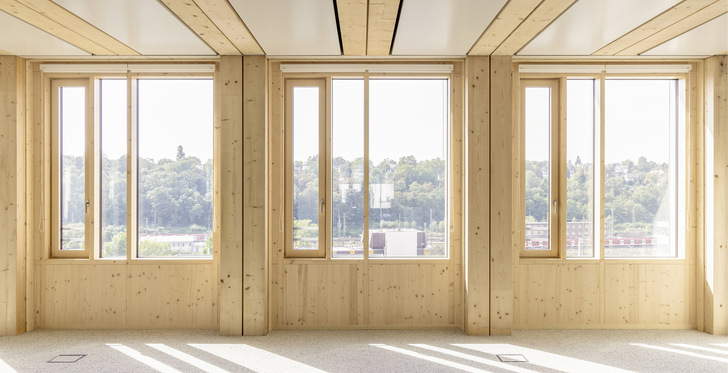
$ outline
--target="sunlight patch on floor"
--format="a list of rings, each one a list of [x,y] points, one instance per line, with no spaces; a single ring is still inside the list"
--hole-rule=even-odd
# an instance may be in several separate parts
[[[685,348],[698,350],[708,352],[728,355],[728,350],[722,350],[713,348],[698,346],[686,344],[677,343],[673,343],[672,346],[682,347]]]
[[[395,352],[420,359],[438,364],[465,371],[475,373],[487,373],[488,371],[483,370],[469,366],[453,362],[443,359],[426,355],[416,352],[405,349],[387,345],[383,344],[369,344],[372,346]]]
[[[126,346],[119,344],[106,344],[110,347],[140,362],[160,372],[165,373],[178,373],[179,371],[157,360],[150,357],[144,355],[138,351]]]
[[[632,372],[630,371],[610,366],[569,357],[551,353],[508,344],[452,344],[454,346],[481,352],[492,355],[505,354],[520,354],[525,356],[531,364],[560,371],[578,373],[598,371],[623,372]]]
[[[323,371],[305,364],[270,352],[247,345],[241,344],[189,344],[189,346],[196,348],[224,359],[259,373],[300,372],[302,373],[307,372],[318,373]]]
[[[709,360],[713,360],[715,361],[728,363],[728,359],[700,354],[698,354],[693,352],[676,349],[664,347],[645,344],[639,343],[633,343],[630,345],[659,350],[679,354],[688,356],[701,358]]]
[[[206,372],[213,373],[229,373],[228,371],[202,360],[178,350],[167,346],[163,344],[148,344],[146,345],[167,354],[193,366],[202,370]]]
[[[479,357],[448,349],[433,346],[425,344],[410,344],[410,346],[421,348],[455,357],[502,369],[520,373],[535,373],[535,371],[508,364]]]

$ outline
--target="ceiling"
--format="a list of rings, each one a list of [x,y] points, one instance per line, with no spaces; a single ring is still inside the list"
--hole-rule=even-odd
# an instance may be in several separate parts
[[[690,56],[701,57],[728,53],[728,0],[345,0],[0,0],[0,54],[16,55],[28,58],[131,57],[195,57],[224,55],[313,56],[350,56],[437,57],[475,55],[560,56],[566,57],[647,56],[651,57]]]

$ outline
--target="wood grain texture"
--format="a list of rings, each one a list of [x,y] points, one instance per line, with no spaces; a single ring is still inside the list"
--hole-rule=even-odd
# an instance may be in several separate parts
[[[495,50],[492,54],[496,55],[507,56],[515,54],[570,7],[577,0],[544,0],[538,6]]]
[[[234,9],[227,0],[195,0],[195,2],[204,13],[236,48],[241,53],[245,55],[263,55],[264,52],[252,34]]]
[[[621,56],[632,55],[638,55],[649,50],[694,28],[712,20],[717,17],[728,12],[728,0],[720,0],[706,7],[651,35],[624,49],[616,54]]]
[[[0,131],[0,335],[14,335],[25,331],[26,308],[25,295],[26,280],[25,239],[25,192],[25,153],[25,61],[17,57],[0,57]]]
[[[141,55],[137,51],[116,39],[74,14],[50,0],[15,0],[18,2],[39,13],[39,14],[57,22],[68,29],[76,32],[85,38],[107,49],[117,55],[128,56]]]
[[[464,263],[466,276],[465,307],[465,333],[472,335],[488,335],[490,331],[489,323],[490,297],[490,187],[490,74],[489,57],[467,57],[466,62],[466,89],[467,123],[466,127],[467,141],[467,159],[465,213],[467,223],[466,234],[466,258]]]
[[[499,47],[543,0],[510,0],[504,6],[472,47],[468,53],[469,56],[486,56],[491,54]]]
[[[728,115],[728,56],[715,56],[707,59],[705,63],[705,110],[706,172],[705,176],[706,188],[705,204],[712,207],[706,209],[706,224],[704,308],[705,331],[712,334],[728,335],[728,230],[725,225],[728,220]]]
[[[263,335],[267,334],[268,298],[268,264],[266,195],[267,191],[267,149],[266,145],[267,109],[266,103],[267,93],[267,59],[263,56],[244,56],[243,61],[243,184],[243,288],[243,335]]]
[[[674,24],[680,21],[686,17],[715,2],[717,0],[684,0],[657,16],[648,21],[596,51],[591,55],[601,56],[618,55],[622,51]]]
[[[243,335],[243,329],[243,58],[238,56],[222,56],[220,62],[220,71],[219,76],[221,104],[220,122],[221,146],[220,153],[221,157],[220,214],[221,223],[220,244],[220,334],[225,335]]]
[[[367,54],[367,36],[368,0],[336,0],[338,15],[341,40],[343,48],[343,54],[347,56],[362,56]]]
[[[455,326],[464,329],[464,311],[465,298],[463,290],[465,285],[464,273],[466,220],[465,213],[466,187],[466,154],[467,140],[465,119],[466,115],[465,90],[466,82],[464,61],[454,63],[450,85],[451,109],[451,142],[450,159],[451,167],[450,172],[452,176],[450,183],[451,192],[449,196],[451,229],[450,234],[450,264],[457,269],[450,271],[452,284],[459,286],[460,291],[451,293],[450,301],[455,310],[451,321]]]
[[[82,34],[69,27],[81,27],[77,24],[66,24],[60,23],[69,19],[78,18],[74,15],[69,13],[59,18],[49,17],[15,0],[0,0],[0,10],[5,12],[71,44],[89,53],[96,55],[116,55],[115,52],[100,44],[91,40]]]
[[[239,55],[241,53],[225,35],[205,13],[200,8],[194,1],[184,0],[160,0],[164,5],[194,32],[211,48],[220,55]]]
[[[518,165],[514,164],[514,133],[516,125],[512,119],[512,103],[513,99],[512,84],[512,56],[492,56],[490,62],[490,220],[490,335],[507,335],[511,333],[513,318],[512,250],[513,246],[513,201],[514,179]]]
[[[268,175],[268,212],[269,256],[271,265],[270,272],[269,296],[270,310],[269,328],[278,325],[279,309],[281,294],[282,275],[280,268],[284,255],[284,165],[284,134],[283,130],[284,94],[283,80],[280,68],[280,62],[270,62],[269,94]]]
[[[389,55],[394,38],[394,32],[397,20],[397,16],[401,0],[368,0],[368,20],[367,43],[366,51],[368,55],[381,56],[385,56]]]

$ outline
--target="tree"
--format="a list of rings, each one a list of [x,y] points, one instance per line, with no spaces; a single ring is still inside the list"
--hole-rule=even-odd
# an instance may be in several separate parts
[[[184,153],[182,145],[179,145],[177,148],[176,160],[178,161],[184,159],[185,157],[185,153]]]

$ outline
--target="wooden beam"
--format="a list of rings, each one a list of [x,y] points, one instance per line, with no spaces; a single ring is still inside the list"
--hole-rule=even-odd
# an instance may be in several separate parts
[[[18,2],[46,17],[57,22],[70,30],[74,31],[93,42],[107,49],[117,55],[131,56],[132,55],[141,55],[137,51],[116,39],[74,14],[50,0],[15,0]]]
[[[367,55],[384,56],[389,55],[394,38],[394,32],[401,0],[369,0],[368,13],[368,21],[367,44],[366,50]]]
[[[492,56],[490,66],[490,225],[490,335],[511,335],[513,321],[513,284],[512,280],[513,224],[513,214],[514,180],[519,166],[515,161],[514,151],[518,148],[513,145],[515,124],[512,118],[513,85],[512,78],[512,56]]]
[[[725,114],[728,110],[728,56],[714,56],[705,61],[705,113],[704,117],[705,129],[705,181],[706,185],[705,192],[706,233],[705,248],[704,326],[706,332],[713,334],[728,335],[728,232],[725,228],[728,217],[728,118]]]
[[[671,8],[631,31],[596,51],[591,55],[600,56],[617,55],[622,51],[664,29],[678,22],[687,16],[692,14],[705,7],[710,5],[717,0],[684,0]]]
[[[665,42],[690,30],[714,19],[728,12],[728,0],[719,0],[712,4],[653,34],[625,49],[617,53],[617,55],[638,55],[651,49]]]
[[[543,0],[509,0],[496,17],[489,25],[470,50],[468,55],[491,55],[506,39],[528,16]]]
[[[244,280],[243,285],[243,335],[265,335],[268,330],[268,277],[267,214],[266,192],[267,188],[267,148],[266,144],[267,112],[267,62],[265,56],[245,56],[243,74],[243,96],[244,100],[243,119],[244,134],[243,144],[243,265]]]
[[[349,56],[362,56],[367,54],[367,15],[368,11],[367,0],[336,0],[340,31],[343,50],[343,54]]]
[[[217,53],[220,55],[240,55],[241,53],[215,24],[200,8],[194,1],[186,0],[160,0],[163,4]]]
[[[241,56],[222,56],[220,62],[219,84],[220,110],[220,181],[220,228],[220,335],[242,336],[243,332],[243,169],[243,60]]]
[[[577,0],[544,0],[503,42],[493,53],[495,55],[514,55],[522,48],[569,8]]]
[[[490,109],[490,70],[488,57],[467,57],[466,62],[466,69],[467,151],[466,195],[465,210],[467,224],[466,243],[466,258],[465,265],[467,274],[465,292],[465,332],[470,335],[488,335],[490,330],[489,326],[490,294],[490,244],[489,240],[490,220]]]
[[[227,0],[194,0],[199,7],[236,48],[244,55],[264,55],[265,53],[238,14]]]
[[[0,178],[0,335],[15,335],[25,331],[26,309],[25,292],[26,288],[25,199],[25,61],[17,57],[0,57],[0,110],[3,114],[0,118]]]
[[[13,55],[13,54],[8,52],[1,49],[0,50],[0,55]]]
[[[85,36],[56,21],[55,18],[50,18],[14,0],[0,0],[0,10],[4,11],[9,14],[21,20],[63,40],[89,53],[96,55],[116,55],[113,51],[89,39]]]

